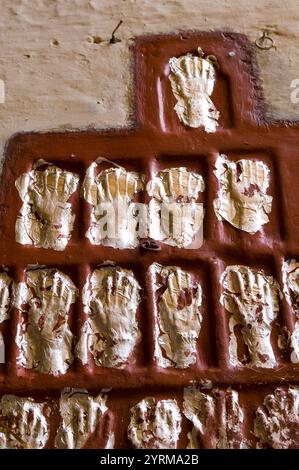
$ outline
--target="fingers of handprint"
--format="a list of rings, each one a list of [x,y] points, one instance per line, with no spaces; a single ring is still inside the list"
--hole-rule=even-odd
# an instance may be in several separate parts
[[[291,388],[286,391],[286,413],[289,414],[293,414],[298,417],[298,422],[299,420],[299,398],[295,392],[295,390]]]
[[[278,388],[278,389],[275,390],[274,394],[268,395],[265,400],[265,405],[270,413],[275,414],[280,413],[285,411],[285,399],[286,399],[284,390]]]
[[[140,448],[175,448],[181,429],[181,418],[180,411],[175,400],[166,400],[156,401],[153,397],[148,397],[140,402],[131,409],[131,419],[128,431],[128,435],[135,447]]]
[[[88,191],[93,192],[91,191],[96,191],[98,196],[96,199],[89,199],[89,197],[88,196],[88,200],[93,201],[93,202],[95,206],[97,202],[104,202],[110,199],[107,196],[107,184],[105,174],[103,173],[98,176],[98,178],[93,180],[91,184],[92,185],[88,185]]]
[[[230,389],[228,389],[225,394],[225,402],[226,412],[228,419],[232,424],[233,427],[238,427],[239,425],[243,420],[243,414],[238,402],[238,396],[236,392]]]
[[[271,427],[271,422],[269,418],[269,416],[265,410],[260,407],[256,412],[256,421],[255,425],[264,430],[266,430]]]
[[[115,308],[119,308],[123,301],[124,296],[123,298],[124,293],[123,290],[123,281],[124,277],[122,272],[118,270],[115,270],[113,276],[113,286],[114,300],[114,304]]]
[[[255,271],[248,267],[242,266],[234,266],[227,268],[223,283],[226,290],[226,295],[230,295],[234,296],[236,302],[239,303],[242,301],[246,304],[255,304],[264,306],[267,305],[271,307],[271,302],[273,305],[273,297],[277,298],[279,296],[277,287],[274,280],[271,276],[267,277],[261,272]],[[240,294],[242,298],[238,298]]]
[[[84,449],[101,449],[106,448],[107,443],[113,431],[113,427],[114,423],[112,414],[108,411],[105,412],[103,416],[99,409],[96,416],[97,416],[95,421],[91,427],[87,438],[85,442],[82,447]]]
[[[184,294],[185,290],[191,287],[190,277],[187,273],[180,269],[174,269],[169,275],[167,279],[167,288],[174,308],[179,308],[178,301],[180,295]]]
[[[0,273],[0,323],[4,320],[9,316],[10,304],[10,289],[12,282],[11,278],[5,273]]]
[[[256,417],[254,425],[254,434],[260,439],[260,443],[275,448],[289,448],[298,447],[298,441],[299,419],[298,410],[299,390],[297,386],[292,386],[287,390],[280,387],[276,388],[273,392],[265,397],[263,405],[258,408],[256,412]]]
[[[244,188],[251,186],[252,188],[256,185],[255,191],[266,191],[268,184],[268,177],[269,169],[264,162],[260,161],[256,161],[247,159],[244,159],[237,162],[241,170],[239,174],[235,169],[234,174],[237,183],[239,181],[246,187]]]
[[[38,440],[42,435],[46,435],[47,429],[47,425],[43,414],[36,412],[36,409],[28,403],[24,403],[22,408],[18,417],[18,425],[16,430],[16,434],[25,438],[26,438],[28,446],[32,446],[33,442]],[[41,407],[41,404],[36,406]]]
[[[140,176],[132,172],[127,172],[121,168],[110,168],[110,169],[102,171],[98,177],[98,187],[101,201],[108,201],[112,202],[116,199],[120,199],[132,198],[135,192],[139,190]]]
[[[52,248],[58,251],[65,249],[73,227],[73,217],[71,204],[67,202],[71,195],[77,188],[79,180],[78,175],[70,172],[66,172],[55,166],[49,166],[44,170],[30,170],[28,178],[18,178],[16,185],[23,200],[23,205],[16,221],[16,239],[22,244],[31,244],[45,248]]]
[[[182,60],[182,68],[185,72],[185,73],[188,78],[192,76],[190,61],[190,57],[187,55],[188,56],[184,56],[184,58]]]
[[[194,428],[199,434],[197,440],[201,447],[208,448],[238,448],[242,447],[244,440],[242,424],[243,422],[243,412],[239,403],[239,396],[237,391],[229,389],[225,390],[216,388],[210,391],[201,391],[199,387],[193,386],[186,390],[184,394],[184,411],[187,418],[194,423]]]

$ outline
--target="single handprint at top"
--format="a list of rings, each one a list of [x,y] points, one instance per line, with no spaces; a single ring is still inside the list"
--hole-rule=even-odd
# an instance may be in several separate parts
[[[224,154],[217,158],[215,174],[219,181],[220,186],[218,193],[218,198],[214,200],[214,207],[216,215],[219,220],[225,220],[237,228],[252,234],[257,232],[265,224],[269,221],[268,215],[271,211],[272,203],[272,197],[266,194],[269,184],[269,175],[270,171],[268,167],[264,162],[245,159],[240,160],[236,162],[228,160]]]
[[[16,337],[16,342],[19,348],[19,354],[17,360],[18,364],[26,368],[36,370],[43,373],[56,375],[65,373],[73,360],[72,348],[73,344],[73,337],[68,324],[69,311],[71,306],[75,301],[78,295],[76,287],[68,276],[55,269],[37,269],[26,272],[26,282],[15,286],[14,304],[22,313],[22,320],[19,324]]]
[[[203,126],[206,132],[215,132],[218,124],[219,112],[216,108],[210,97],[213,91],[215,82],[216,74],[213,62],[209,56],[205,57],[202,50],[198,48],[198,57],[189,53],[178,58],[174,57],[169,60],[170,72],[169,78],[171,83],[172,90],[177,102],[174,108],[179,118],[185,125],[196,128]]]
[[[37,403],[31,398],[23,398],[12,395],[3,395],[0,404],[0,449],[39,449],[44,448],[49,438],[49,426],[47,420],[50,410],[47,406],[46,402]]]
[[[154,397],[147,397],[131,408],[131,417],[128,429],[128,437],[134,448],[141,449],[176,449],[181,429],[181,415],[176,400],[168,399],[156,401]]]
[[[73,227],[75,217],[72,212],[72,206],[68,201],[71,196],[76,190],[78,185],[79,179],[78,175],[61,169],[42,160],[38,160],[30,172],[22,174],[16,181],[16,186],[23,203],[21,210],[17,218],[15,227],[16,241],[22,244],[45,248],[50,248],[60,251],[65,249],[70,238]],[[45,170],[38,168],[46,166]]]
[[[155,354],[158,365],[162,367],[169,367],[186,368],[195,363],[197,355],[197,340],[201,329],[202,317],[201,313],[202,293],[201,287],[198,283],[194,283],[190,274],[177,267],[163,267],[157,264],[151,266],[152,281],[157,292],[163,285],[164,291],[159,297],[156,314],[155,343]],[[162,278],[162,286],[160,285],[159,278]]]
[[[224,306],[226,310],[232,314],[229,324],[231,334],[229,351],[231,365],[241,365],[238,356],[238,344],[235,334],[235,325],[241,325],[241,331],[244,342],[247,346],[250,357],[250,364],[257,367],[275,367],[276,361],[271,341],[272,324],[278,314],[280,303],[281,293],[278,284],[272,276],[267,276],[262,270],[258,270],[245,266],[236,265],[227,267],[221,277],[221,282],[223,289],[223,293],[221,297],[221,302]]]
[[[138,224],[138,218],[140,215],[137,209],[142,204],[138,204],[133,201],[135,195],[143,189],[143,176],[139,173],[128,171],[121,167],[113,167],[96,174],[96,170],[98,163],[94,161],[87,170],[83,184],[83,196],[86,201],[93,206],[91,216],[91,223],[86,235],[92,244],[98,245],[99,244],[110,246],[117,248],[134,248],[138,243],[139,234],[138,229],[142,232],[142,225]]]
[[[288,389],[276,388],[273,393],[266,396],[263,405],[257,409],[254,424],[254,434],[259,440],[257,447],[270,447],[276,449],[280,449],[299,448],[299,387],[292,386]]]
[[[83,295],[83,300],[88,317],[82,328],[82,334],[76,349],[77,355],[85,365],[88,361],[88,355],[91,354],[97,366],[105,367],[124,368],[141,336],[136,317],[137,311],[140,301],[140,286],[132,271],[126,270],[116,266],[104,266],[95,270],[85,284]]]

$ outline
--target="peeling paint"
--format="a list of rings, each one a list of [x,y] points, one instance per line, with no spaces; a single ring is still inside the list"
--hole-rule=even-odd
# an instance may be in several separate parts
[[[254,424],[254,434],[259,440],[258,447],[270,447],[276,449],[280,449],[299,448],[299,387],[292,386],[287,390],[280,388],[276,388],[273,393],[266,396],[263,405],[257,409]]]
[[[223,391],[216,389],[208,393],[202,392],[200,388],[193,386],[184,389],[184,414],[193,424],[192,430],[188,435],[189,440],[188,449],[200,449],[204,441],[206,448],[228,449],[247,448],[248,444],[244,436],[244,414],[240,406],[238,392],[230,389]]]
[[[64,389],[61,394],[59,406],[62,421],[58,429],[55,441],[55,447],[62,449],[78,449],[83,448],[86,442],[90,436],[99,430],[105,419],[105,414],[108,409],[106,405],[107,395],[102,393],[94,398],[84,389]],[[110,433],[106,438],[102,435],[98,436],[100,440],[106,440],[106,448],[113,448],[114,440],[114,434]],[[103,429],[106,428],[103,424]]]
[[[284,262],[282,268],[283,285],[283,289],[287,302],[291,306],[296,320],[294,325],[293,330],[290,334],[290,345],[292,350],[290,358],[292,363],[299,363],[299,263],[294,259],[289,259]]]
[[[10,305],[11,299],[10,291],[12,283],[12,280],[9,275],[5,272],[1,272],[0,275],[0,323],[8,319],[9,318],[11,303]]]
[[[36,247],[63,251],[66,247],[71,235],[75,218],[72,212],[72,205],[68,201],[71,196],[76,190],[78,185],[79,179],[78,175],[63,170],[43,160],[38,160],[31,171],[24,173],[17,179],[15,184],[23,203],[19,214],[16,221],[15,231],[16,241],[23,245],[32,245]],[[46,164],[46,169],[38,169],[45,166]]]
[[[24,448],[31,449],[40,449],[45,447],[49,437],[49,426],[47,420],[47,416],[49,412],[46,407],[46,402],[38,403],[31,398],[21,398],[14,395],[5,395],[1,397],[0,408],[0,449],[20,449]]]
[[[248,233],[253,234],[260,230],[263,225],[269,222],[268,214],[271,212],[272,202],[272,196],[267,195],[270,171],[268,167],[264,162],[245,159],[240,160],[236,162],[229,161],[225,155],[220,155],[217,160],[215,174],[219,182],[218,198],[214,200],[214,209],[218,220],[225,220],[235,227]]]
[[[235,335],[235,326],[239,325],[243,326],[241,331],[243,340],[248,349],[250,360],[249,365],[257,367],[270,368],[276,366],[276,361],[271,342],[272,323],[277,317],[282,296],[278,284],[272,276],[266,276],[263,271],[240,265],[226,267],[221,277],[221,282],[223,289],[221,301],[225,308],[231,315],[229,323],[230,333],[230,340],[229,351],[230,361],[233,366],[238,366],[242,365],[238,356],[237,345],[238,341]]]
[[[149,204],[149,236],[155,240],[160,241],[169,245],[182,248],[191,247],[194,241],[196,245],[194,248],[199,248],[202,244],[202,229],[204,214],[203,204],[197,201],[200,192],[204,192],[205,186],[202,176],[183,167],[160,170],[154,173],[152,180],[148,183],[147,188],[148,193],[152,198]]]
[[[183,124],[194,128],[203,127],[206,132],[210,133],[216,131],[217,126],[220,113],[216,108],[210,97],[214,88],[216,77],[215,68],[209,57],[205,58],[202,50],[198,47],[198,57],[189,53],[178,58],[174,57],[169,60],[170,72],[169,78],[171,83],[172,90],[177,102],[174,108],[180,120]]]
[[[88,317],[83,326],[80,340],[77,346],[77,355],[83,363],[87,365],[89,353],[93,358],[96,365],[104,367],[124,368],[141,336],[138,326],[136,315],[140,299],[140,287],[132,271],[115,266],[104,266],[95,270],[84,285],[83,298],[84,310]]]
[[[96,170],[98,163],[94,161],[87,170],[83,184],[83,196],[86,201],[93,206],[91,214],[91,224],[85,235],[93,245],[100,245],[111,246],[115,248],[135,248],[138,244],[138,205],[133,200],[135,195],[143,189],[143,176],[138,173],[126,170],[120,167],[107,169],[102,171],[96,176]]]
[[[141,449],[176,449],[181,431],[181,414],[178,406],[176,400],[169,399],[157,401],[154,397],[147,397],[131,408],[131,416],[128,428],[128,437],[134,448]]]
[[[165,368],[169,367],[186,368],[195,363],[197,356],[197,342],[201,328],[202,318],[201,312],[202,294],[201,286],[193,280],[191,275],[178,267],[172,266],[164,267],[156,263],[151,266],[150,271],[154,288],[156,292],[163,287],[164,291],[158,301],[156,309],[155,334],[155,357],[158,365]],[[157,280],[161,278],[162,284]]]
[[[26,272],[26,282],[20,283],[14,286],[14,304],[22,313],[22,318],[18,325],[16,340],[19,350],[17,364],[27,369],[32,369],[42,373],[56,375],[65,374],[73,360],[72,348],[73,336],[68,324],[68,320],[70,308],[77,298],[78,292],[75,286],[69,277],[56,269],[36,269]]]

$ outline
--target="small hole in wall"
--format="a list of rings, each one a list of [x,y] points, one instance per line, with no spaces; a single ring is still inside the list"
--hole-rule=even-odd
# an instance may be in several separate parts
[[[51,42],[52,45],[54,46],[58,46],[59,45],[59,41],[57,39],[53,39]]]
[[[103,42],[103,39],[99,36],[89,36],[87,40],[88,40],[88,42],[95,44],[99,44]]]

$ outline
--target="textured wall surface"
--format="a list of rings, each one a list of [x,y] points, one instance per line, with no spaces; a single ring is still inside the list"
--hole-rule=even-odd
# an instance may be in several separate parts
[[[212,30],[228,30],[245,33],[253,43],[261,35],[263,30],[267,30],[277,46],[268,50],[256,49],[269,117],[288,119],[299,119],[299,104],[292,104],[290,98],[290,82],[299,76],[299,56],[296,48],[299,29],[299,9],[297,0],[280,1],[242,0],[216,0],[212,2],[201,0],[170,0],[166,1],[136,0],[1,0],[0,33],[0,79],[4,81],[6,90],[5,103],[0,105],[0,144],[2,148],[12,134],[19,131],[115,127],[128,125],[132,117],[132,60],[129,47],[135,36],[150,33],[169,33],[181,30],[207,31]],[[111,33],[120,20],[124,21],[115,35],[121,41],[110,44]]]

